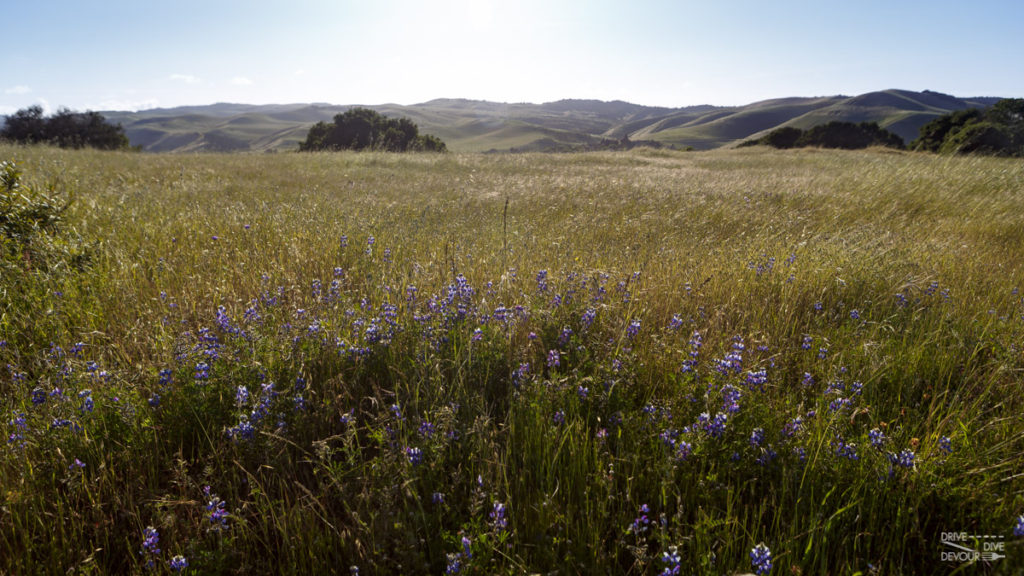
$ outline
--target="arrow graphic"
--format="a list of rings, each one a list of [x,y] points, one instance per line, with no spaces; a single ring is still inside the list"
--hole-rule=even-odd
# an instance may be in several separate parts
[[[979,553],[974,549],[970,548],[952,543],[947,541],[943,543],[947,545],[961,550],[974,553]]]
[[[982,552],[982,559],[985,561],[993,561],[1005,558],[1007,556],[999,554],[995,552]]]

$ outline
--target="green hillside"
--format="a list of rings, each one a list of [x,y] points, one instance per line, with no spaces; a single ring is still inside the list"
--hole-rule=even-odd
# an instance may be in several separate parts
[[[455,152],[509,151],[561,151],[601,147],[626,138],[668,147],[706,149],[733,145],[786,125],[804,129],[832,121],[875,122],[909,141],[917,137],[920,127],[935,117],[955,110],[990,105],[999,98],[966,99],[928,91],[887,90],[854,96],[796,97],[767,100],[736,107],[697,106],[682,108],[648,107],[621,101],[564,100],[542,104],[504,103],[458,99],[439,99],[413,105],[386,104],[366,106],[388,117],[408,117],[424,132],[437,135]],[[153,152],[234,151],[295,151],[311,125],[328,120],[352,107],[326,104],[252,105],[222,103],[208,106],[194,106],[133,112],[104,112],[109,120],[122,123],[132,144]]]

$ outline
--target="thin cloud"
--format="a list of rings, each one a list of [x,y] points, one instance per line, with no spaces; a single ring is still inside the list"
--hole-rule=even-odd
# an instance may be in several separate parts
[[[202,81],[197,77],[192,75],[182,74],[172,74],[169,78],[170,80],[183,82],[187,84],[197,84]]]
[[[18,85],[11,88],[5,89],[5,94],[12,94],[16,95],[23,94],[27,94],[32,92],[32,89],[30,87],[23,85]]]
[[[113,99],[101,101],[98,106],[86,107],[89,109],[96,110],[119,111],[130,111],[134,112],[142,110],[157,108],[159,107],[159,101],[156,99],[134,100]]]
[[[253,84],[252,80],[246,77],[236,76],[231,79],[230,82],[232,85],[239,86],[248,86]]]

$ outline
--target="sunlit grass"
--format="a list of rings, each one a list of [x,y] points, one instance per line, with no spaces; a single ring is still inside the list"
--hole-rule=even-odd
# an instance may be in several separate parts
[[[320,573],[357,565],[364,573],[539,573],[661,573],[664,553],[676,546],[686,574],[752,572],[750,552],[761,541],[772,550],[774,573],[920,573],[952,571],[958,564],[940,561],[942,531],[1005,535],[1010,557],[1021,552],[1011,533],[1022,508],[1022,403],[1024,172],[1020,162],[888,152],[646,151],[576,155],[459,155],[311,154],[174,156],[0,148],[0,158],[17,160],[29,179],[54,182],[75,196],[68,222],[91,247],[92,265],[83,273],[16,272],[0,281],[0,377],[6,444],[0,458],[0,572],[168,572],[173,555],[184,555],[195,573]],[[209,520],[207,486],[227,505],[227,526]],[[150,525],[160,532],[160,555],[142,551],[143,531]],[[709,421],[727,413],[725,432],[712,434]],[[872,429],[887,439],[872,447]]]

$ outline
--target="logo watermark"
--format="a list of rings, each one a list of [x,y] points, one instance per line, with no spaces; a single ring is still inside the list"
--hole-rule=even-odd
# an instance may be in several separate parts
[[[1005,551],[1005,536],[999,535],[978,535],[965,532],[942,532],[941,541],[945,548],[941,551],[941,561],[946,562],[969,563],[981,561],[986,562],[995,562],[1006,558]]]

